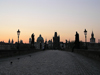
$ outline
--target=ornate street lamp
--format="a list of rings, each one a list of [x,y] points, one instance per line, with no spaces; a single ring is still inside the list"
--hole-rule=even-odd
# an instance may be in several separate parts
[[[86,50],[87,48],[87,42],[86,44],[87,40],[87,30],[85,28],[84,32],[85,38]]]
[[[18,47],[17,47],[19,50],[19,38],[20,32],[19,28],[17,32],[18,38]]]

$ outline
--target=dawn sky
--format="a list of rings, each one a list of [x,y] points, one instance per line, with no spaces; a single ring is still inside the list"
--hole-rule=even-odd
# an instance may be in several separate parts
[[[0,0],[0,41],[8,42],[8,40],[13,38],[15,43],[17,40],[17,31],[19,28],[21,32],[20,36],[20,40],[23,40],[24,43],[28,43],[32,33],[36,34],[35,35],[35,42],[37,39],[37,37],[41,34],[43,37],[45,41],[45,39],[50,40],[54,36],[54,32],[57,32],[60,37],[60,41],[66,42],[65,41],[66,39],[71,41],[75,40],[75,36],[76,30],[79,34],[80,38],[80,40],[84,41],[85,39],[84,32],[83,32],[85,28],[86,28],[88,32],[87,35],[87,39],[89,43],[92,31],[93,29],[95,39],[96,37],[96,42],[98,42],[98,39],[100,39],[100,0]]]

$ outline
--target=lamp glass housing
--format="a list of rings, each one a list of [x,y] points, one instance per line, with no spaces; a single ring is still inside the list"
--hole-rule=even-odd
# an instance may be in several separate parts
[[[17,35],[20,35],[20,32],[18,28]]]
[[[84,34],[87,35],[87,30],[85,28]]]

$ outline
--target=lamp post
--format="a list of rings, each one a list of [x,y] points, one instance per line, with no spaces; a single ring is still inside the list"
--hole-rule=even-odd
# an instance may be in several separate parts
[[[19,38],[20,32],[19,28],[17,32],[18,38],[18,45],[17,49],[19,49]]]
[[[87,40],[87,30],[85,28],[84,32],[85,38],[86,50],[87,48],[87,42],[86,44]]]

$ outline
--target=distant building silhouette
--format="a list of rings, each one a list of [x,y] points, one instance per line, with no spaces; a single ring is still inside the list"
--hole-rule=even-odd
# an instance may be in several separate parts
[[[100,43],[100,39],[98,39],[98,43]]]
[[[69,38],[68,44],[68,48],[70,48],[70,40]]]
[[[57,36],[57,32],[55,32],[53,39],[53,48],[56,49],[60,49],[60,36]]]
[[[30,37],[29,39],[29,44],[31,44],[31,40],[32,41]]]
[[[41,37],[41,33],[37,39],[37,49],[43,49],[44,47],[44,40],[42,36]]]
[[[10,50],[12,48],[12,44],[10,43],[0,42],[0,50]]]
[[[20,40],[20,44],[23,44],[23,40]]]
[[[14,42],[13,38],[11,43],[13,44]]]
[[[52,49],[53,47],[52,39],[48,41],[48,49]]]
[[[35,36],[34,33],[31,35],[31,38],[29,38],[29,44],[31,46],[31,48],[35,48],[35,49],[43,49],[44,48],[44,40],[43,37],[41,36],[41,34],[39,35],[39,37],[37,38],[36,42],[34,41],[35,40],[34,37]],[[31,44],[31,45],[30,44]]]
[[[66,42],[67,45],[67,40],[65,40]]]
[[[60,42],[60,49],[64,49],[65,45],[63,42]]]
[[[10,38],[8,41],[9,45],[10,43]]]
[[[46,38],[44,45],[44,49],[47,49],[48,47],[47,43],[47,39]]]
[[[90,40],[90,43],[95,43],[95,40],[93,30],[92,32]]]
[[[66,41],[65,44],[65,48],[68,48],[68,43],[67,42],[69,41],[65,40]]]

